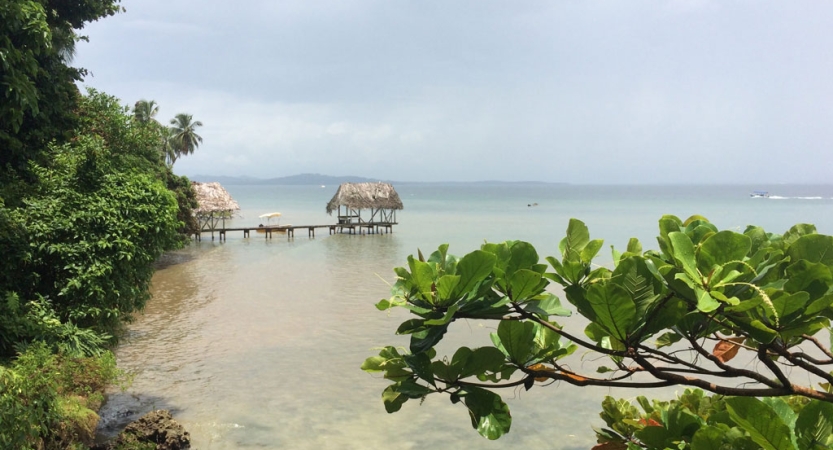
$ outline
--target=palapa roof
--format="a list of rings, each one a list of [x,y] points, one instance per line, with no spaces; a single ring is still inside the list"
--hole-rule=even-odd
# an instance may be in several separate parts
[[[403,209],[403,205],[397,193],[391,184],[382,182],[365,182],[361,183],[344,183],[340,185],[336,193],[327,205],[326,210],[329,215],[340,206],[345,206],[354,209],[361,209],[378,208],[399,210]]]
[[[240,208],[238,204],[224,188],[217,182],[210,182],[204,183],[196,182],[192,182],[192,186],[196,194],[196,198],[198,203],[198,208],[194,210],[195,214],[200,215],[215,212],[227,212],[239,210]]]

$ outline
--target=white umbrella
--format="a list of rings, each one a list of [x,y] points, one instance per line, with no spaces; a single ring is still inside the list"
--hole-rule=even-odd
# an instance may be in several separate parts
[[[271,213],[268,213],[260,215],[259,218],[267,218],[267,225],[272,218],[278,218],[282,215],[281,214],[280,212],[275,212]]]

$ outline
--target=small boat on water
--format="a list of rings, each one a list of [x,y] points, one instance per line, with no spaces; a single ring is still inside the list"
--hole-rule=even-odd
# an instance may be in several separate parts
[[[289,224],[281,226],[279,222],[281,216],[281,212],[274,212],[260,215],[259,218],[263,219],[267,219],[267,225],[260,224],[257,229],[257,233],[265,233],[267,229],[273,232],[286,232],[286,229],[291,226]],[[276,224],[271,224],[271,219],[276,219]]]
[[[757,190],[750,193],[750,197],[755,198],[767,198],[770,196],[768,192],[769,191],[759,191]]]

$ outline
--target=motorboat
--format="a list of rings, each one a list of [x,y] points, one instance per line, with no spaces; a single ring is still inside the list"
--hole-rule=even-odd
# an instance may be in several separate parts
[[[757,190],[750,193],[750,197],[755,198],[767,198],[771,195],[766,191],[759,191]]]
[[[280,226],[279,221],[281,216],[281,212],[273,212],[260,215],[259,218],[268,220],[266,225],[261,223],[258,227],[257,230],[258,233],[265,233],[267,229],[271,231],[278,232],[285,232],[290,225]],[[276,219],[276,224],[271,224],[271,219]]]

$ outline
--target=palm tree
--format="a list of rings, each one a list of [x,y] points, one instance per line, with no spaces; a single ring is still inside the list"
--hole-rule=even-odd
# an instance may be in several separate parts
[[[52,27],[52,47],[56,50],[59,57],[64,64],[69,65],[72,63],[76,54],[76,41],[79,39],[73,29],[61,27]]]
[[[179,113],[170,122],[172,126],[171,131],[172,150],[171,165],[180,157],[184,155],[192,154],[203,140],[196,132],[196,128],[202,126],[202,121],[192,121],[192,114]]]
[[[177,158],[177,155],[175,149],[174,128],[170,127],[160,126],[160,131],[162,138],[162,145],[161,152],[168,167],[172,167]]]
[[[147,124],[152,121],[156,121],[155,117],[159,110],[158,104],[153,100],[149,101],[142,99],[135,103],[133,111],[134,117],[139,123]]]

